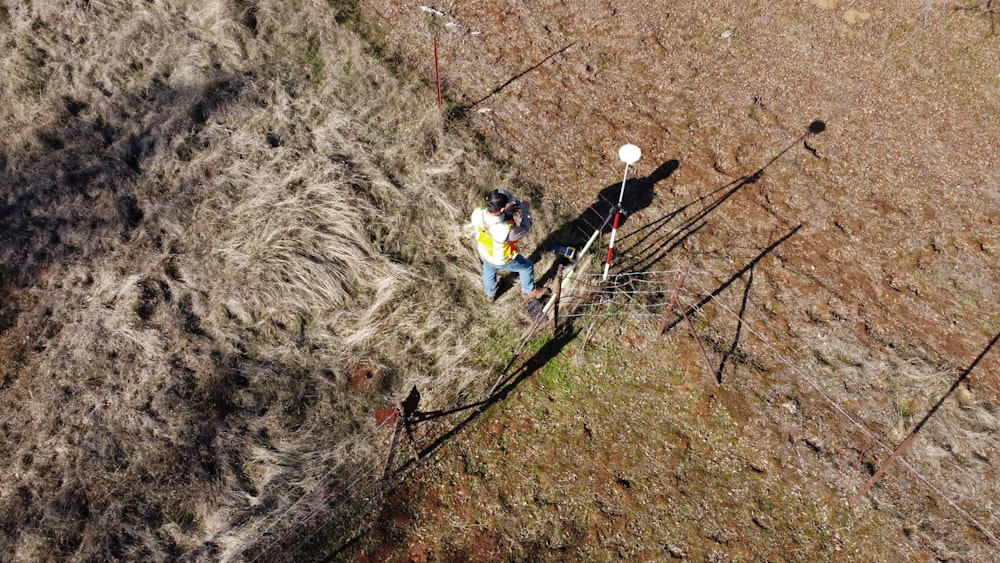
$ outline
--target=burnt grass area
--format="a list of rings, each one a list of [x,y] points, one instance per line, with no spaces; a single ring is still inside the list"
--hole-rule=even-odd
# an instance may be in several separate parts
[[[347,560],[845,560],[868,561],[998,560],[1000,522],[990,491],[997,491],[1000,309],[998,302],[1000,103],[995,63],[1000,52],[991,3],[928,2],[887,7],[879,3],[820,0],[789,4],[699,1],[667,6],[649,1],[554,3],[450,3],[421,8],[400,1],[366,0],[358,3],[372,40],[427,78],[427,104],[436,104],[434,41],[446,112],[476,129],[521,178],[531,179],[539,224],[533,240],[544,265],[550,245],[580,245],[588,210],[605,206],[623,178],[617,148],[631,142],[644,152],[633,170],[615,265],[619,274],[640,275],[651,291],[621,289],[609,303],[567,319],[563,336],[492,405],[468,423],[446,417],[416,428],[422,445],[450,436],[409,472],[360,534],[335,553]],[[660,337],[659,324],[680,272],[687,272],[673,317]],[[915,429],[918,434],[870,490],[858,497],[866,483]],[[537,353],[551,340],[542,335],[532,346]]]

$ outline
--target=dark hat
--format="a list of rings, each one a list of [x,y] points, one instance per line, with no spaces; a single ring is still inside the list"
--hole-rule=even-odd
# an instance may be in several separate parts
[[[486,197],[486,210],[491,213],[497,213],[505,208],[509,200],[507,196],[499,190],[494,190]]]

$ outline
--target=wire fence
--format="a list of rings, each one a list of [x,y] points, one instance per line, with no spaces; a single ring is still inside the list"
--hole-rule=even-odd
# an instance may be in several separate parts
[[[703,269],[691,269],[689,265],[670,267],[663,264],[666,257],[660,250],[650,250],[646,242],[652,235],[642,232],[648,225],[625,235],[621,239],[634,241],[633,254],[623,253],[623,264],[655,266],[644,271],[618,271],[605,281],[601,273],[586,273],[585,268],[566,276],[567,284],[560,293],[566,304],[561,307],[558,321],[565,325],[624,316],[636,323],[653,320],[668,321],[663,317],[675,304],[682,310],[674,312],[696,318],[710,303],[720,318],[736,323],[754,337],[788,372],[811,389],[841,418],[846,421],[871,443],[890,453],[894,450],[832,395],[794,359],[768,338],[766,332],[720,297],[722,291],[749,271],[766,252],[757,256],[748,268],[726,279]],[[382,498],[428,458],[403,462],[392,468],[385,467],[389,446],[387,428],[373,427],[360,437],[367,441],[380,441],[385,445],[349,458],[327,472],[286,509],[268,522],[244,548],[243,554],[255,554],[247,561],[274,560],[276,554],[294,554],[315,539],[331,539],[324,529],[336,522],[343,533],[334,533],[336,542],[348,542],[351,531],[358,529],[380,509]],[[995,533],[906,460],[899,460],[911,475],[996,545],[1000,545]],[[418,443],[439,442],[458,427],[444,416],[488,403],[487,399],[481,403],[463,406],[454,405],[439,418],[414,426],[414,437]],[[528,342],[539,335],[541,325],[550,321],[546,318],[537,320],[526,332],[490,393],[511,381],[505,377],[515,369]],[[661,249],[676,236],[697,229],[697,223],[688,222],[665,239],[661,236],[654,245]],[[681,287],[674,282],[680,275],[687,279]],[[489,337],[484,336],[476,345],[485,346]],[[634,254],[636,250],[644,254],[638,261]],[[653,223],[653,229],[660,229],[664,223]],[[827,425],[828,432],[836,429]],[[827,424],[819,418],[816,423]]]
[[[695,288],[684,288],[677,295],[680,305],[689,307],[687,313],[692,316],[698,315],[703,307],[684,305],[690,303],[706,303],[706,297],[715,294],[720,282],[717,276],[705,271],[693,271],[678,268],[644,272],[620,272],[603,286],[597,283],[599,275],[595,274],[579,279],[581,285],[593,287],[590,300],[578,304],[574,312],[563,315],[567,322],[573,319],[593,319],[621,317],[621,309],[610,306],[623,300],[628,308],[627,317],[636,321],[662,319],[675,289],[675,278],[684,274]],[[857,429],[871,444],[879,446],[889,454],[895,450],[875,434],[801,367],[770,341],[763,331],[719,298],[709,300],[720,315],[741,326],[755,337],[787,370],[810,388],[844,420]],[[987,537],[994,545],[1000,545],[997,535],[987,526],[959,505],[956,500],[936,486],[911,463],[901,459],[901,464],[921,483]]]

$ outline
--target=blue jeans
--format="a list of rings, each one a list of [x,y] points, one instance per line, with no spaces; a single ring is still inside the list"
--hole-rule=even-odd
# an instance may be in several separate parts
[[[511,262],[503,265],[496,265],[483,261],[483,267],[482,274],[485,291],[489,297],[494,297],[497,290],[497,275],[498,271],[508,271],[518,273],[521,285],[521,292],[528,293],[535,289],[534,274],[534,264],[529,260],[518,253]]]

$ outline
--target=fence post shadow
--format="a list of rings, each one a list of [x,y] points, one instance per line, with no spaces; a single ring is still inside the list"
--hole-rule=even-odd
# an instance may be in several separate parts
[[[908,435],[873,474],[865,484],[856,494],[850,502],[851,506],[855,505],[890,467],[898,457],[902,455],[912,444],[920,430],[925,426],[947,400],[970,375],[974,369],[1000,340],[1000,333],[997,333],[986,346],[972,362],[959,376],[950,387],[929,410]],[[975,520],[972,520],[976,527],[986,534],[996,543],[997,540],[990,531]]]
[[[723,378],[724,370],[729,359],[737,350],[741,335],[743,326],[743,317],[746,312],[749,300],[750,292],[753,280],[753,266],[748,271],[740,308],[737,317],[737,323],[734,336],[729,348],[723,355],[722,359],[716,372],[716,381],[720,386],[723,382]]]
[[[456,119],[461,118],[472,109],[502,91],[508,86],[526,75],[539,68],[551,59],[564,53],[576,44],[575,40],[556,50],[551,52],[532,66],[528,67],[511,77],[503,83],[495,87],[491,91],[480,98],[467,104],[455,107],[448,112],[448,117]]]
[[[762,251],[742,268],[736,272],[714,290],[703,298],[697,303],[684,310],[689,315],[700,309],[710,302],[746,273],[751,271],[762,259],[768,255],[784,242],[796,234],[802,226],[800,223],[776,241],[772,243]],[[677,317],[674,321],[666,325],[664,332],[668,331],[684,320]],[[747,286],[747,293],[749,290],[749,280]]]
[[[576,332],[571,326],[564,325],[553,338],[549,339],[536,353],[521,363],[519,367],[501,380],[496,391],[484,400],[474,402],[452,409],[425,413],[420,422],[424,422],[437,419],[464,411],[471,411],[467,416],[443,433],[430,444],[420,450],[419,457],[422,459],[432,454],[457,435],[467,426],[493,405],[505,400],[512,391],[555,357],[574,339]],[[410,460],[397,471],[404,471],[415,462]]]

